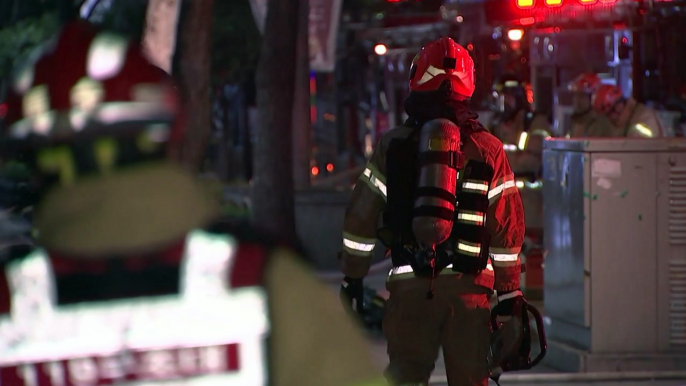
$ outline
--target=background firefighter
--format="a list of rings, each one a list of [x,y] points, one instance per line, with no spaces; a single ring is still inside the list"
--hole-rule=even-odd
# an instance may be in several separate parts
[[[665,135],[663,128],[657,115],[655,110],[637,101],[633,97],[626,98],[619,87],[612,85],[600,85],[593,95],[593,107],[597,113],[605,115],[617,129],[617,136],[640,138],[651,138],[660,137]]]
[[[526,137],[522,140],[522,133],[527,133],[531,136],[540,135],[544,137],[549,136],[550,124],[546,116],[534,111],[527,99],[525,86],[515,74],[505,74],[494,85],[492,90],[494,100],[493,107],[495,111],[494,119],[489,126],[492,133],[505,144],[510,144],[518,146],[523,150],[528,147]]]
[[[226,385],[266,384],[291,385],[377,385],[386,384],[366,353],[365,341],[327,289],[311,275],[293,249],[243,227],[237,232],[223,219],[214,201],[193,177],[165,158],[180,142],[185,128],[180,97],[168,74],[146,62],[139,47],[117,35],[98,31],[81,21],[66,26],[37,60],[22,69],[14,81],[2,137],[6,150],[19,151],[46,181],[56,182],[39,201],[35,220],[40,248],[24,256],[15,256],[0,268],[0,330],[16,332],[12,340],[0,340],[0,371],[11,378],[20,353],[28,356],[32,347],[40,350],[36,357],[69,363],[86,351],[91,357],[77,359],[89,363],[104,355],[123,372],[76,374],[67,370],[52,384],[117,384],[123,379],[133,382],[141,376],[158,380],[199,377],[211,370]],[[197,355],[207,351],[228,356],[230,362],[200,362],[209,368],[176,364],[174,349]],[[118,347],[139,349],[135,355],[144,362],[124,366],[120,356],[131,352],[112,354],[112,341]],[[27,362],[26,369],[44,372],[43,363]],[[230,352],[216,351],[224,348],[240,352],[240,362],[233,361]],[[161,354],[164,365],[148,369],[146,363],[159,363]],[[55,374],[33,373],[42,380]],[[6,384],[24,384],[12,377]]]
[[[599,113],[593,109],[592,96],[601,84],[600,78],[595,73],[585,73],[580,75],[573,81],[569,85],[569,89],[572,93],[573,101],[573,112],[571,118],[571,125],[568,136],[575,138],[580,137],[614,137],[619,136],[616,128],[608,118],[604,115]]]
[[[489,315],[489,296],[495,287],[500,297],[499,313],[507,314],[511,312],[512,299],[522,296],[519,286],[521,266],[519,258],[524,232],[524,223],[522,203],[502,143],[477,123],[477,116],[468,109],[468,102],[474,91],[474,64],[467,51],[447,36],[426,45],[414,59],[410,71],[410,95],[404,104],[409,118],[406,123],[383,135],[356,186],[345,214],[343,239],[342,270],[345,276],[341,291],[343,297],[358,299],[363,280],[369,269],[376,240],[379,215],[384,214],[384,227],[377,234],[390,249],[394,267],[386,284],[390,294],[383,326],[390,360],[386,376],[400,385],[427,383],[439,351],[442,346],[450,385],[488,385],[488,368],[485,360],[490,340]],[[459,221],[465,225],[485,227],[486,240],[479,243],[461,242],[465,235],[451,235],[450,241],[437,246],[437,254],[454,258],[442,261],[438,274],[434,277],[425,277],[414,271],[412,260],[417,249],[417,242],[403,230],[400,235],[397,230],[411,228],[411,224],[393,221],[398,218],[407,218],[407,212],[398,213],[397,199],[403,195],[403,187],[395,184],[401,176],[415,175],[417,165],[402,165],[403,160],[410,155],[397,150],[417,136],[424,124],[439,118],[447,119],[460,127],[462,142],[461,151],[467,163],[465,170],[480,165],[492,171],[488,181],[457,180],[463,191],[484,198],[486,210],[482,213],[472,213],[460,219],[460,205],[457,210]],[[452,270],[458,267],[466,267],[463,272]],[[433,297],[427,299],[427,292],[432,289]],[[414,149],[418,148],[417,142],[410,142]]]
[[[536,179],[540,173],[543,143],[545,139],[550,136],[550,123],[545,115],[534,111],[531,105],[527,99],[525,86],[515,74],[505,74],[493,86],[494,107],[496,114],[493,121],[489,126],[492,133],[506,145],[506,152],[511,167],[515,174],[527,177],[532,180]]]

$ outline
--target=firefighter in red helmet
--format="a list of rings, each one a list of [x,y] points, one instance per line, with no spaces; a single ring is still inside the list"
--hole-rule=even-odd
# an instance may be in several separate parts
[[[10,85],[9,109],[1,134],[4,158],[22,155],[50,187],[40,200],[35,218],[38,248],[0,264],[0,383],[6,385],[55,384],[128,384],[134,382],[240,385],[381,385],[385,382],[366,354],[365,340],[328,290],[309,273],[294,248],[221,218],[218,207],[197,180],[165,157],[180,143],[185,126],[179,94],[168,74],[148,63],[138,46],[121,37],[78,22],[66,25],[37,59],[21,69]]]
[[[617,136],[636,138],[654,138],[666,135],[655,110],[637,101],[633,97],[626,98],[619,87],[612,85],[600,85],[593,95],[593,107],[597,113],[602,114],[608,118],[617,129]]]
[[[568,88],[572,93],[573,101],[573,112],[571,118],[571,126],[567,134],[570,137],[612,137],[616,136],[616,128],[608,118],[593,109],[592,100],[592,96],[601,85],[601,79],[595,73],[583,73],[569,83]]]
[[[383,326],[390,363],[386,371],[387,379],[400,385],[427,384],[441,346],[443,350],[450,385],[487,385],[488,374],[486,358],[489,344],[489,298],[495,288],[499,296],[498,314],[511,313],[512,299],[521,297],[519,253],[523,242],[524,224],[522,203],[502,143],[480,125],[469,108],[469,101],[474,91],[474,64],[467,51],[447,36],[425,45],[412,62],[409,82],[410,94],[405,103],[408,121],[383,135],[358,181],[345,213],[343,228],[342,270],[345,276],[340,292],[343,300],[360,302],[363,279],[368,273],[377,238],[389,249],[393,265],[386,284],[390,294]],[[431,234],[441,228],[441,240],[431,240]],[[383,216],[383,226],[377,230],[379,216]]]

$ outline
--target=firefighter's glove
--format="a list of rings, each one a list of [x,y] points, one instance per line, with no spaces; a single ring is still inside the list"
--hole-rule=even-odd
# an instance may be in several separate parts
[[[498,303],[493,310],[497,316],[511,316],[515,314],[515,305],[520,304],[525,301],[523,294],[521,290],[517,289],[517,290],[498,293]]]
[[[362,313],[363,297],[364,292],[363,279],[354,279],[346,276],[341,284],[340,295],[341,301],[344,307],[348,310],[353,310],[360,314]]]

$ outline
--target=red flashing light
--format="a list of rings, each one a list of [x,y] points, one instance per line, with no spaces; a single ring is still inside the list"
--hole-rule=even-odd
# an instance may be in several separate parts
[[[469,43],[467,46],[467,49],[470,51],[472,51],[474,48],[473,44]]]
[[[316,78],[313,76],[311,76],[309,80],[309,86],[310,94],[316,94]]]
[[[326,166],[326,170],[329,172],[332,172],[334,169],[334,165],[332,163],[328,163]]]
[[[521,9],[529,9],[534,7],[535,0],[516,0],[516,6]],[[578,0],[579,4],[584,5],[591,5],[595,4],[599,2],[603,4],[612,4],[617,2],[617,0]],[[548,7],[559,7],[563,5],[564,0],[545,0],[545,5]],[[534,18],[527,17],[520,19],[520,25],[530,25],[535,22]]]
[[[524,26],[531,25],[535,23],[535,19],[532,17],[524,17],[526,18],[521,18],[519,22],[520,22],[520,25]]]
[[[311,173],[313,176],[317,176],[319,173],[319,168],[317,166],[313,166],[311,169]]]

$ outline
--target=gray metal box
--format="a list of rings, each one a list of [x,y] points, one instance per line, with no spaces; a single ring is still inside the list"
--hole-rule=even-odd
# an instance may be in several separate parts
[[[545,312],[549,318],[548,335],[551,342],[548,362],[555,367],[572,371],[667,370],[686,369],[686,139],[599,139],[577,140],[552,139],[545,142],[543,157],[544,182],[543,187],[545,241],[544,290]]]

